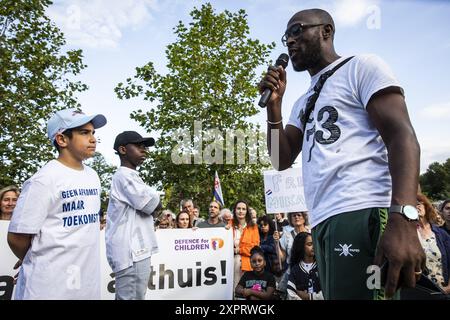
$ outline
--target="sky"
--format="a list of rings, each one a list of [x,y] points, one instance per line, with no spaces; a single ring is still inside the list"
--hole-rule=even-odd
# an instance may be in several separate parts
[[[282,53],[286,52],[280,41],[290,17],[298,11],[310,8],[323,8],[333,16],[336,26],[335,44],[336,52],[342,56],[369,53],[376,54],[388,63],[404,89],[409,114],[421,147],[421,174],[434,161],[442,162],[450,157],[450,59],[450,1],[416,0],[326,0],[322,1],[274,0],[224,0],[210,2],[216,12],[246,10],[251,37],[267,44],[275,41],[276,46],[271,55],[273,62]],[[103,113],[108,119],[107,126],[98,130],[99,143],[97,149],[111,165],[119,165],[118,160],[112,148],[116,134],[126,130],[136,130],[144,136],[155,135],[147,132],[128,116],[133,110],[152,107],[141,100],[119,100],[114,93],[114,86],[135,74],[135,68],[152,61],[160,74],[167,73],[166,45],[176,41],[173,29],[180,19],[186,25],[191,21],[190,12],[195,7],[199,8],[208,1],[182,0],[57,0],[46,10],[49,16],[65,34],[68,49],[82,49],[87,68],[76,78],[89,86],[89,90],[78,95],[83,111],[88,114]],[[283,118],[288,119],[293,102],[309,88],[310,78],[308,72],[296,73],[289,64],[287,71],[287,88],[283,102]],[[266,111],[261,108],[259,113],[250,120],[265,127]]]

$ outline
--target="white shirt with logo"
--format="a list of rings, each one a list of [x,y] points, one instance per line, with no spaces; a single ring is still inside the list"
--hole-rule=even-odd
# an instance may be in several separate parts
[[[81,170],[72,169],[53,159],[43,167],[24,184],[9,227],[9,232],[33,235],[31,246],[25,257],[20,271],[14,299],[100,299],[100,257],[99,242],[100,238],[99,219],[101,190],[99,177],[94,170],[86,166]]]
[[[139,176],[138,171],[121,166],[114,175],[112,179],[109,204],[107,210],[106,245],[107,259],[113,271],[117,272],[132,266],[133,262],[137,262],[150,257],[153,254],[158,252],[158,248],[154,228],[154,220],[151,214],[156,208],[160,201],[159,195],[156,190],[146,185]],[[141,211],[145,207],[148,212]]]
[[[381,59],[374,55],[359,55],[350,60],[333,74],[325,83],[306,127],[302,147],[302,164],[306,203],[310,213],[310,221],[312,227],[332,216],[340,213],[374,207],[386,207],[390,206],[391,190],[391,179],[388,168],[388,160],[386,147],[376,128],[369,118],[366,108],[372,95],[382,89],[392,86],[400,87],[398,82],[389,68]],[[306,105],[307,100],[313,93],[313,89],[321,74],[331,69],[346,58],[342,57],[325,68],[311,78],[311,85],[308,91],[296,101],[293,107],[288,124],[303,130],[303,125],[299,118]]]

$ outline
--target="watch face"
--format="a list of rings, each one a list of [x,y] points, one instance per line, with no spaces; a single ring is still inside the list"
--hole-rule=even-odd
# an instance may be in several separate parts
[[[405,207],[404,205],[403,211],[406,217],[412,220],[417,220],[418,218],[418,212],[416,208],[412,206],[408,205],[406,205]]]

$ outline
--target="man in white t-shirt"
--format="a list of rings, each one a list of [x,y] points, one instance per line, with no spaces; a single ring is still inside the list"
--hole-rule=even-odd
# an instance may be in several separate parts
[[[403,91],[387,65],[379,58],[373,55],[358,55],[349,60],[336,54],[333,43],[335,28],[333,20],[326,11],[318,9],[299,11],[289,21],[281,42],[286,46],[295,71],[308,71],[311,76],[311,85],[308,91],[295,102],[287,125],[283,129],[281,105],[286,86],[286,72],[282,66],[270,68],[260,84],[260,93],[269,88],[272,92],[267,106],[268,124],[268,145],[272,163],[276,169],[283,170],[291,166],[301,151],[306,203],[309,210],[315,247],[325,299],[371,299],[374,294],[381,298],[380,292],[369,289],[366,281],[371,274],[366,273],[367,267],[372,264],[381,265],[387,261],[389,266],[385,289],[386,296],[390,298],[401,285],[413,287],[425,264],[425,256],[418,240],[416,231],[417,213],[415,209],[418,180],[420,149],[407,112]],[[307,107],[314,106],[308,117]]]
[[[48,136],[59,152],[58,158],[47,163],[24,184],[9,227],[8,242],[15,255],[23,262],[19,273],[15,295],[15,299],[63,299],[67,300],[80,299],[100,299],[100,277],[99,220],[101,187],[99,177],[95,171],[81,162],[94,155],[96,147],[95,129],[106,125],[106,118],[102,115],[88,116],[74,109],[65,109],[55,113],[48,122]]]
[[[154,145],[155,141],[152,137],[144,138],[138,133],[133,131],[124,131],[115,138],[114,149],[120,158],[121,165],[113,176],[111,185],[109,202],[107,210],[108,214],[106,230],[106,250],[108,262],[115,274],[115,292],[117,300],[141,300],[145,299],[150,273],[150,256],[158,251],[154,228],[154,222],[161,207],[160,197],[156,190],[146,185],[140,177],[136,168],[141,165],[148,156],[147,148]]]

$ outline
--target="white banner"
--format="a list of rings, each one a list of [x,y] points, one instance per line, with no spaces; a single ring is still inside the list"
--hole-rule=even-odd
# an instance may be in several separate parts
[[[187,229],[173,229],[157,230],[159,253],[151,256],[152,271],[146,298],[154,299],[184,300],[188,299],[199,300],[231,300],[233,292],[233,246],[232,231],[224,228],[203,228],[195,230]]]
[[[203,229],[176,229],[158,230],[156,234],[160,252],[151,257],[151,273],[146,298],[152,300],[231,300],[233,292],[233,245],[232,232],[223,228],[207,228]],[[9,221],[0,221],[0,299],[10,300],[13,295],[13,278],[17,271],[12,268],[18,260],[11,251],[7,242],[7,233]],[[100,240],[102,277],[101,281],[102,289],[101,296],[102,300],[109,300],[114,299],[114,275],[106,259],[104,231],[99,232]]]
[[[272,170],[264,171],[264,185],[266,209],[266,213],[294,212],[307,211],[304,195],[304,189],[301,168],[291,168],[281,171]]]
[[[18,269],[16,270],[13,269],[14,265],[17,263],[18,259],[11,251],[7,242],[7,234],[9,222],[10,221],[0,220],[0,300],[10,300],[13,296],[14,285],[13,281],[14,279],[14,275],[18,273]]]

